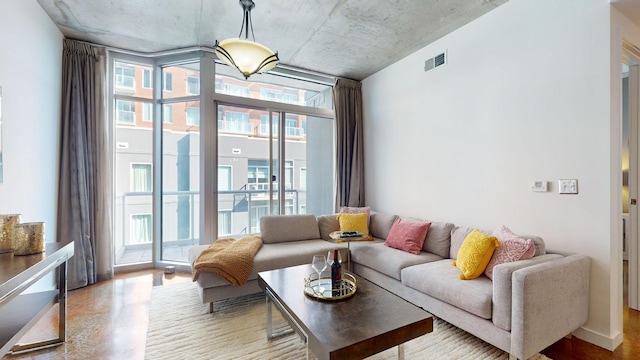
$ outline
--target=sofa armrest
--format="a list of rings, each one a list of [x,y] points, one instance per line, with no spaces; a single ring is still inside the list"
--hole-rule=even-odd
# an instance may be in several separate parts
[[[512,276],[512,329],[511,354],[521,359],[527,359],[588,322],[589,298],[590,258],[584,255],[571,255],[560,259],[516,270]]]
[[[492,320],[495,325],[505,330],[510,331],[512,322],[512,273],[523,268],[554,260],[563,259],[562,255],[552,255],[548,254],[546,255],[536,256],[532,258],[498,265],[494,268],[493,275],[493,288],[492,303],[493,307],[492,314]]]

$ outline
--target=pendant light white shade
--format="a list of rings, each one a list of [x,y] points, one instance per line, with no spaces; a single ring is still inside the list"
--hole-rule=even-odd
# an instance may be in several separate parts
[[[251,11],[255,6],[253,0],[240,0],[239,3],[243,10],[243,21],[239,37],[226,39],[220,42],[216,40],[215,51],[218,58],[222,61],[237,68],[246,78],[253,74],[267,71],[275,67],[279,60],[278,55],[267,47],[255,41],[251,19]],[[250,27],[254,41],[249,41],[248,36],[249,29]],[[245,35],[244,39],[240,38],[244,29]]]
[[[267,47],[263,45],[253,41],[237,38],[231,38],[216,43],[215,49],[217,57],[222,61],[237,68],[246,78],[256,73],[268,71],[277,65],[278,58],[277,53],[275,53]]]

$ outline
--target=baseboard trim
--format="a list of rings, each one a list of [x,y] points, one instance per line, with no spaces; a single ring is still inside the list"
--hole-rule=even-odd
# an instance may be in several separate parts
[[[610,351],[614,351],[623,341],[623,335],[620,331],[612,338],[596,331],[583,327],[576,330],[571,334],[578,338]]]

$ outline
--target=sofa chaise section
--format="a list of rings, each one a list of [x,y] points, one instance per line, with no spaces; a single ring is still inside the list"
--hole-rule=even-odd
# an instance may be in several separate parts
[[[213,302],[263,292],[258,283],[258,272],[310,263],[314,254],[326,254],[335,248],[339,248],[344,260],[347,255],[346,246],[326,241],[321,239],[317,221],[315,215],[281,215],[263,216],[260,220],[261,233],[263,244],[259,251],[255,255],[253,267],[246,284],[242,286],[233,286],[220,277],[212,273],[204,272],[199,275],[196,282],[200,297],[203,303],[209,303],[209,310],[213,313]],[[189,260],[192,265],[202,251],[210,245],[193,246],[189,251]]]

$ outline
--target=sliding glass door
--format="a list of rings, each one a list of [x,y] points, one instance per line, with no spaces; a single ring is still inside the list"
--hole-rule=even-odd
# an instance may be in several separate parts
[[[332,85],[306,81],[289,75],[256,74],[248,81],[240,76],[235,69],[215,63],[212,55],[203,51],[156,59],[114,53],[111,61],[112,117],[113,125],[115,211],[114,216],[114,263],[119,271],[176,264],[188,270],[188,249],[196,245],[210,243],[219,237],[234,236],[260,232],[260,218],[267,214],[333,213],[334,164]]]
[[[277,139],[270,137],[269,111],[233,105],[218,105],[217,135],[218,149],[218,236],[240,235],[259,232],[259,218],[270,213],[274,201],[273,190],[277,188],[277,184],[274,180],[274,167],[270,157],[273,141],[277,142]],[[277,114],[273,119],[276,124],[278,120]]]

